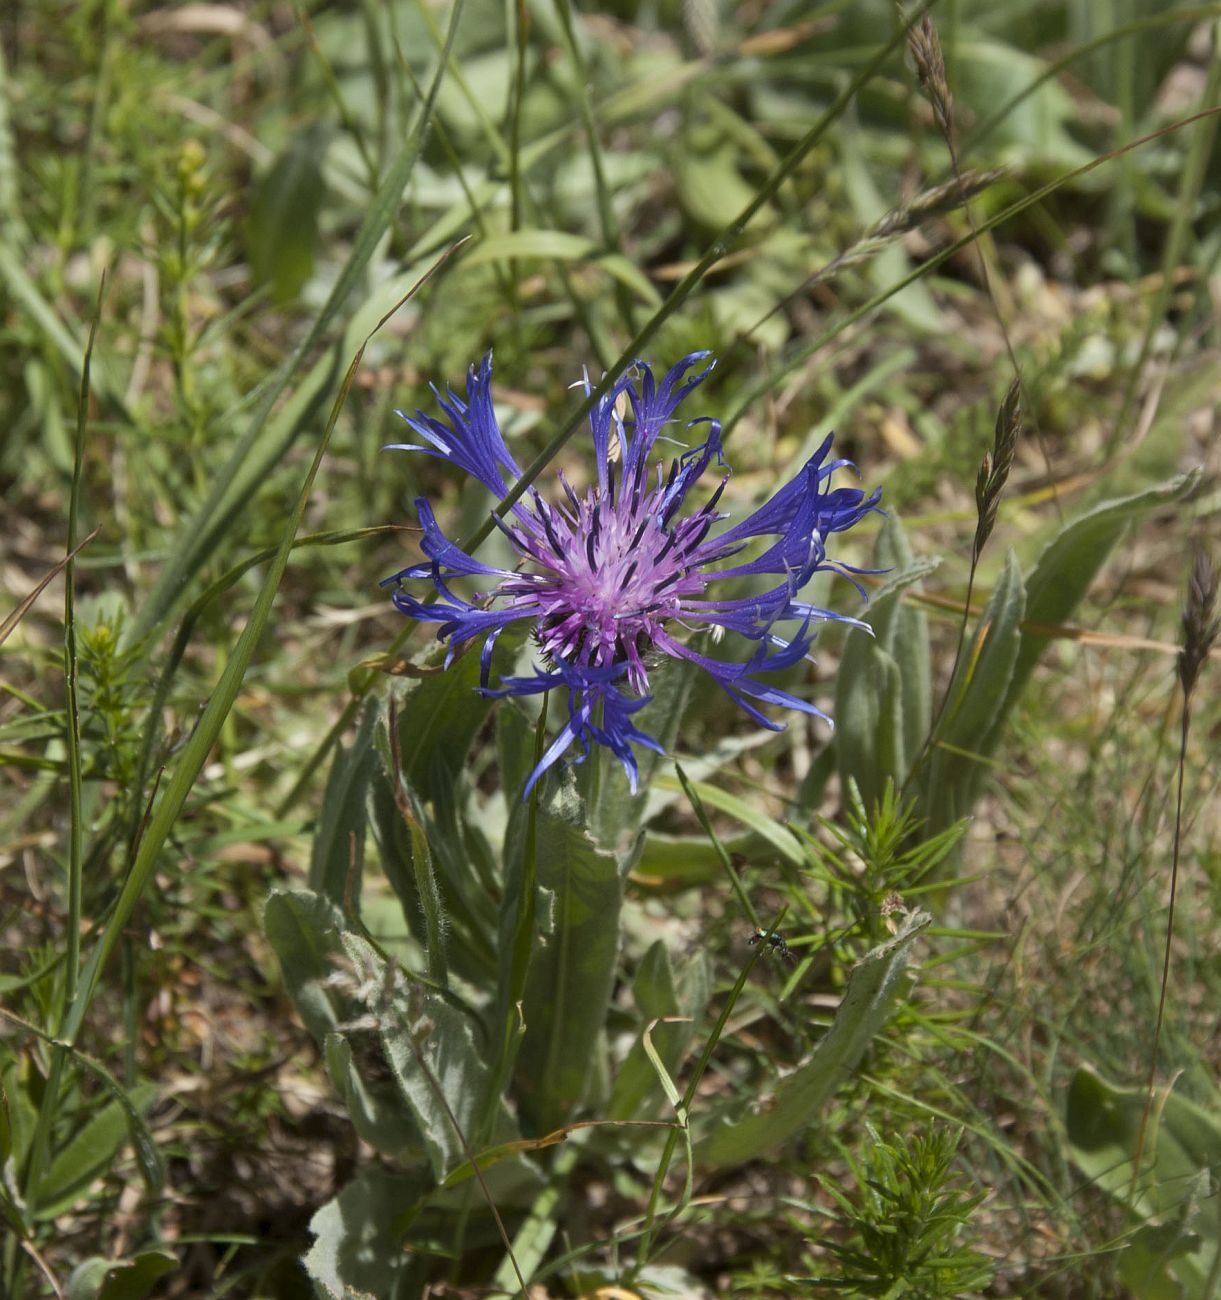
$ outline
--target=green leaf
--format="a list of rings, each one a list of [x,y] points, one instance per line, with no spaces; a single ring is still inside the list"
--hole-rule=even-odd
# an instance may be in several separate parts
[[[492,236],[483,240],[464,257],[464,265],[473,266],[520,258],[528,258],[587,263],[598,266],[630,288],[649,306],[660,306],[661,299],[656,289],[636,265],[621,255],[601,252],[594,241],[586,237],[555,230],[525,228]]]
[[[398,686],[398,726],[402,774],[409,787],[424,801],[433,803],[439,823],[447,827],[455,823],[460,791],[465,785],[465,759],[475,736],[485,722],[494,702],[480,693],[480,655],[471,652],[455,660],[449,667],[413,681],[403,689]],[[498,644],[498,652],[512,653],[518,642],[505,640],[513,634],[507,631]]]
[[[893,658],[899,670],[904,747],[903,772],[908,772],[928,734],[932,713],[932,678],[927,615],[919,605],[896,596],[888,598],[885,587],[872,604],[867,619],[874,628],[878,646]],[[875,567],[892,570],[895,576],[892,580],[915,592],[922,591],[922,577],[940,565],[941,557],[928,557],[917,563],[897,514],[892,511],[885,520],[879,534],[874,556]]]
[[[443,996],[407,979],[399,968],[389,965],[365,937],[350,928],[332,902],[315,894],[275,892],[269,900],[265,922],[267,935],[281,962],[291,995],[312,1033],[324,1043],[329,1068],[363,1136],[389,1154],[406,1159],[411,1130],[416,1132],[438,1182],[465,1157],[459,1133],[473,1133],[487,1075],[485,1044],[476,1043],[473,1020]],[[500,1141],[513,1131],[502,1108],[493,1140]]]
[[[426,815],[413,791],[396,774],[388,726],[379,723],[376,732],[377,766],[369,793],[369,808],[379,842],[383,867],[400,901],[410,932],[426,947],[429,977],[440,986],[448,985],[446,916],[428,839]]]
[[[708,1114],[694,1152],[697,1163],[726,1166],[761,1157],[813,1122],[845,1077],[856,1066],[873,1038],[885,1024],[913,943],[932,918],[925,912],[913,913],[896,936],[868,953],[852,970],[843,1000],[827,1033],[799,1068],[784,1077],[776,1088],[753,1102],[745,1114],[731,1120],[729,1109],[714,1109]]]
[[[1200,1250],[1202,1238],[1187,1227],[1182,1217],[1177,1216],[1165,1224],[1144,1224],[1134,1232],[1120,1254],[1118,1269],[1120,1277],[1131,1294],[1143,1300],[1187,1300],[1188,1293],[1182,1282],[1173,1275],[1175,1262]],[[1194,1294],[1202,1297],[1206,1295],[1205,1290],[1197,1290]]]
[[[887,207],[874,182],[862,133],[849,117],[841,137],[840,171],[848,199],[862,227],[867,228],[887,213]],[[928,333],[941,330],[943,317],[927,285],[921,280],[916,280],[893,296],[887,306],[912,329]],[[867,273],[875,289],[883,289],[912,271],[912,263],[901,242],[893,241],[869,260]]]
[[[367,824],[366,795],[374,764],[375,753],[372,743],[373,729],[377,714],[375,704],[367,705],[355,739],[350,749],[337,748],[323,798],[320,816],[314,839],[309,877],[309,887],[344,908],[349,895],[353,906],[358,907],[361,890]]]
[[[336,905],[319,895],[275,891],[269,899],[264,918],[265,933],[280,963],[288,991],[307,1028],[323,1049],[328,1072],[360,1136],[380,1151],[397,1158],[408,1158],[419,1145],[419,1134],[401,1104],[385,1066],[375,1032],[365,1030],[341,1032],[341,1025],[356,1023],[370,1014],[355,996],[360,985],[348,976],[349,961],[342,945],[343,917]],[[346,978],[347,990],[341,992],[337,981]]]
[[[638,1037],[617,1073],[606,1113],[612,1119],[650,1118],[660,1110],[665,1098],[655,1069],[645,1049],[643,1034],[650,1020],[684,1016],[686,1023],[655,1024],[650,1035],[653,1047],[667,1072],[673,1077],[686,1056],[696,1029],[696,1021],[702,1016],[710,994],[711,978],[707,956],[702,951],[692,954],[681,977],[676,980],[665,941],[659,939],[645,952],[632,983],[633,997],[641,1019]]]
[[[273,299],[282,304],[293,300],[313,273],[319,216],[325,193],[321,164],[325,151],[325,132],[313,124],[297,135],[255,186],[246,229],[247,247],[256,283],[271,287]]]
[[[1084,1173],[1142,1218],[1163,1214],[1180,1206],[1198,1170],[1221,1168],[1221,1098],[1211,1110],[1176,1093],[1161,1090],[1150,1113],[1139,1182],[1132,1192],[1132,1166],[1147,1095],[1145,1088],[1121,1088],[1106,1081],[1091,1069],[1081,1068],[1074,1074],[1067,1099],[1066,1122],[1072,1157]]]
[[[412,936],[420,942],[424,942],[423,908],[417,890],[412,839],[395,799],[389,765],[379,752],[379,760],[370,779],[368,794],[368,815],[383,873],[401,904],[404,919]],[[384,729],[379,728],[378,746],[380,751]]]
[[[1129,525],[1151,510],[1166,507],[1190,494],[1201,479],[1199,469],[1126,497],[1103,503],[1066,525],[1041,554],[1027,583],[1026,621],[1031,624],[1053,627],[1066,623]],[[1045,636],[1029,631],[1024,634],[1003,711],[1012,708],[1048,642]]]
[[[993,130],[997,161],[1014,161],[1075,167],[1091,159],[1088,151],[1072,137],[1067,128],[1079,118],[1072,97],[1057,79],[1044,80],[1033,94],[1022,94],[1038,81],[1047,64],[1012,44],[978,38],[957,40],[955,44],[955,66],[959,83],[957,94],[982,117],[999,104],[1009,104],[1009,110]]]
[[[68,1209],[99,1178],[109,1171],[131,1135],[131,1111],[142,1117],[158,1094],[158,1088],[150,1083],[140,1083],[126,1093],[126,1103],[116,1100],[103,1107],[58,1153],[40,1182],[33,1216],[40,1220],[52,1218]]]
[[[859,640],[846,648],[837,679],[835,714],[835,742],[841,781],[855,780],[866,808],[874,808],[889,780],[899,785],[905,777],[901,674],[895,660],[856,629],[851,635]]]
[[[366,1032],[359,1034],[332,1033],[323,1042],[323,1057],[328,1075],[361,1139],[377,1151],[405,1165],[417,1163],[422,1149],[419,1131],[399,1097],[375,1034]]]
[[[1186,1300],[1204,1300],[1206,1280],[1217,1263],[1221,1234],[1215,1209],[1215,1172],[1221,1165],[1221,1104],[1208,1109],[1178,1094],[1162,1089],[1150,1111],[1139,1176],[1134,1189],[1132,1175],[1146,1101],[1146,1089],[1114,1086],[1086,1067],[1074,1074],[1067,1099],[1066,1126],[1072,1160],[1092,1180],[1155,1231],[1138,1232],[1120,1265],[1123,1274],[1141,1287],[1133,1293],[1153,1297],[1180,1295]],[[1177,1279],[1177,1290],[1167,1274]]]
[[[177,1257],[168,1251],[149,1250],[128,1258],[119,1260],[97,1257],[85,1260],[73,1270],[65,1290],[66,1300],[143,1300],[153,1289],[157,1282],[177,1267]]]
[[[1026,606],[1025,588],[1015,556],[1011,551],[948,690],[948,701],[934,741],[923,784],[926,794],[927,835],[933,835],[971,813],[987,757],[994,751],[1001,733],[1022,636],[1021,625]]]
[[[1002,571],[982,615],[950,689],[945,715],[938,732],[938,740],[966,749],[977,748],[983,753],[990,752],[991,746],[986,741],[998,727],[1007,690],[1013,678],[1021,640],[1021,624],[1026,608],[1025,589],[1015,555],[1009,551]]]
[[[0,1169],[6,1164],[13,1151],[13,1126],[9,1111],[9,1099],[2,1079],[0,1079]]]
[[[711,229],[720,229],[731,214],[747,206],[755,197],[755,189],[742,176],[736,164],[736,149],[716,128],[702,128],[688,133],[675,155],[673,173],[681,203],[694,218]],[[755,219],[759,226],[775,224],[774,213],[769,204]]]
[[[347,1300],[356,1295],[389,1296],[395,1294],[396,1283],[409,1262],[397,1224],[405,1207],[415,1204],[427,1189],[417,1176],[398,1174],[375,1168],[364,1169],[312,1217],[309,1228],[316,1239],[302,1261],[311,1279],[327,1296]]]
[[[691,785],[702,802],[708,807],[720,810],[757,835],[767,846],[782,858],[796,866],[804,866],[806,860],[799,846],[788,829],[761,811],[752,803],[704,782],[692,781]],[[681,792],[682,787],[676,776],[658,776],[657,786],[667,791]]]
[[[597,849],[585,828],[576,821],[575,797],[560,795],[550,806],[537,809],[536,868],[540,896],[539,937],[530,964],[524,1001],[525,1034],[517,1061],[519,1105],[533,1132],[546,1132],[562,1124],[585,1095],[597,1035],[603,1027],[617,962],[622,887],[615,857]]]

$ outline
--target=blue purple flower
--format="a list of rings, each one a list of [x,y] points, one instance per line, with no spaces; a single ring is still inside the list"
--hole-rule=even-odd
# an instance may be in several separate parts
[[[720,422],[702,417],[679,426],[674,415],[684,398],[708,376],[714,363],[696,368],[710,354],[698,351],[683,359],[658,382],[649,366],[639,362],[593,407],[590,417],[597,481],[579,493],[560,472],[557,499],[549,502],[533,487],[496,523],[521,558],[512,570],[481,563],[445,537],[426,498],[416,499],[427,562],[411,565],[383,582],[394,585],[393,602],[407,617],[439,624],[437,638],[448,642],[450,660],[465,644],[482,638],[482,690],[493,697],[566,691],[569,718],[531,776],[528,788],[576,742],[585,756],[591,742],[608,747],[622,763],[634,792],[638,776],[633,744],[661,751],[657,742],[635,726],[632,718],[649,700],[649,671],[667,656],[702,668],[760,726],[782,730],[759,706],[767,703],[825,717],[816,707],[759,677],[794,665],[808,654],[820,621],[859,622],[801,600],[801,591],[816,571],[862,572],[827,558],[825,540],[875,510],[881,492],[830,486],[833,473],[851,462],[831,457],[830,435],[794,478],[738,524],[713,532],[728,516],[716,510],[730,474],[723,461]],[[467,377],[466,398],[434,390],[443,417],[398,412],[421,442],[390,445],[451,461],[502,498],[523,472],[505,444],[492,406],[490,353]],[[505,678],[496,690],[488,686],[492,649],[501,631],[518,622],[529,625],[543,664],[530,676]],[[676,634],[709,629],[736,632],[755,646],[746,662],[728,662],[699,653]],[[714,597],[708,590],[717,580],[762,576],[778,580],[757,595]],[[658,440],[675,441],[680,428],[701,428],[705,440],[682,451],[666,468],[654,455]],[[700,507],[682,515],[688,493],[715,460],[721,480]],[[470,578],[484,581],[488,590],[467,599],[450,584]],[[426,604],[404,584],[430,580],[438,599]],[[742,554],[758,538],[776,539],[750,559]]]

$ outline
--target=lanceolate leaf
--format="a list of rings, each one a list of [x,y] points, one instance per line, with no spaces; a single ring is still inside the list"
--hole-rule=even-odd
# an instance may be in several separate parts
[[[65,1211],[100,1177],[110,1169],[119,1151],[129,1141],[131,1109],[142,1117],[159,1091],[152,1083],[142,1083],[129,1090],[126,1105],[117,1100],[103,1107],[55,1157],[40,1184],[38,1200],[33,1210],[38,1219],[50,1218]]]
[[[403,776],[417,797],[434,805],[438,821],[447,826],[455,821],[467,752],[495,702],[480,693],[480,655],[467,652],[447,668],[412,681],[398,699],[399,742]],[[507,662],[520,644],[520,635],[511,629],[501,636],[496,647],[496,663]],[[443,657],[434,654],[429,665],[439,669]]]
[[[1221,1238],[1216,1211],[1215,1171],[1221,1166],[1221,1102],[1215,1093],[1211,1110],[1175,1092],[1161,1091],[1149,1111],[1140,1167],[1134,1184],[1133,1167],[1146,1106],[1144,1088],[1118,1088],[1088,1069],[1080,1069],[1073,1078],[1067,1099],[1066,1126],[1073,1161],[1086,1175],[1140,1219],[1153,1221],[1161,1227],[1160,1239],[1152,1232],[1136,1236],[1125,1273],[1145,1272],[1140,1295],[1178,1294],[1189,1300],[1211,1295],[1204,1283],[1216,1267]],[[1166,1279],[1161,1292],[1154,1290],[1159,1276],[1169,1269],[1179,1286]]]
[[[653,1047],[671,1076],[678,1072],[708,1001],[711,982],[707,956],[701,950],[692,953],[679,977],[675,976],[665,941],[660,939],[651,946],[640,963],[631,989],[640,1017],[640,1034],[616,1075],[607,1114],[609,1118],[627,1120],[653,1117],[665,1100],[656,1071],[645,1051],[642,1034],[651,1021],[677,1017],[672,1023],[655,1023],[650,1036]]]
[[[444,997],[389,965],[365,937],[348,928],[344,917],[332,903],[316,894],[277,892],[269,900],[265,922],[267,935],[281,962],[289,990],[308,1027],[325,1047],[328,1066],[364,1137],[389,1154],[407,1159],[407,1132],[415,1132],[438,1182],[465,1157],[461,1135],[473,1132],[475,1112],[483,1096],[487,1073],[486,1056],[470,1017]],[[493,1140],[514,1136],[502,1111]]]
[[[585,1093],[598,1032],[603,1027],[617,959],[622,885],[614,857],[598,850],[583,827],[570,817],[575,810],[559,801],[538,810],[536,866],[540,894],[539,919],[540,938],[531,960],[524,1004],[525,1033],[517,1063],[522,1111],[534,1132],[546,1131],[562,1124]]]
[[[309,877],[310,887],[343,908],[347,894],[356,906],[360,896],[367,822],[366,795],[375,757],[372,736],[376,713],[374,707],[367,707],[357,734],[350,749],[337,749],[323,798],[321,812],[314,840]]]
[[[1041,555],[1027,582],[1026,622],[1035,626],[1054,626],[1067,622],[1129,525],[1151,510],[1166,506],[1189,494],[1200,481],[1199,469],[1133,495],[1104,503],[1066,525]],[[1006,711],[1013,706],[1047,643],[1046,638],[1032,631],[1024,634],[1004,706]]]
[[[309,1227],[316,1240],[302,1261],[312,1280],[323,1293],[334,1300],[344,1300],[357,1295],[391,1296],[408,1260],[395,1224],[405,1207],[414,1204],[427,1189],[422,1179],[368,1167],[313,1216]]]
[[[885,1024],[913,943],[932,918],[925,912],[912,914],[898,934],[866,955],[851,973],[845,995],[828,1032],[804,1063],[782,1079],[774,1090],[752,1102],[745,1114],[731,1120],[725,1112],[711,1112],[695,1150],[697,1164],[732,1165],[762,1156],[814,1121],[847,1074],[855,1067],[874,1036]]]
[[[904,747],[903,760],[905,774],[922,746],[931,724],[932,704],[932,680],[927,615],[921,607],[897,593],[893,597],[886,595],[891,582],[902,589],[921,590],[923,577],[940,565],[941,557],[926,557],[917,563],[897,514],[890,512],[880,532],[874,557],[875,566],[892,571],[893,576],[872,603],[867,618],[874,628],[877,644],[895,661],[900,673]]]
[[[970,813],[987,758],[999,739],[1005,706],[1021,642],[1020,626],[1025,612],[1025,589],[1016,559],[1011,551],[1006,558],[1005,565],[957,670],[924,775],[928,824],[925,833],[933,835]]]

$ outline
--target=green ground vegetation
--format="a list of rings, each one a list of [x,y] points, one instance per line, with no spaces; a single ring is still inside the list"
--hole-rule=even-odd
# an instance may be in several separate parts
[[[691,0],[576,8],[569,0],[246,0],[203,6],[108,0],[11,0],[0,17],[0,772],[0,1214],[0,1297],[555,1295],[1214,1297],[1221,1295],[1221,960],[1216,674],[1199,552],[1220,564],[1221,6],[1109,0],[769,3]],[[846,537],[841,558],[868,567],[873,635],[831,629],[789,683],[838,719],[761,735],[707,686],[667,686],[673,740],[635,803],[609,784],[521,805],[538,714],[471,700],[472,661],[429,677],[429,634],[396,615],[378,581],[416,558],[415,497],[469,538],[489,503],[444,462],[383,452],[412,411],[492,347],[500,420],[523,465],[542,451],[580,480],[579,379],[709,348],[719,361],[694,410],[723,420],[734,509],[766,497],[831,431],[890,511]],[[537,943],[555,899],[589,905],[604,922],[578,941],[586,968]],[[595,1021],[567,1020],[555,988],[586,999]],[[839,579],[818,598],[862,612]],[[1195,675],[1183,672],[1184,608]]]

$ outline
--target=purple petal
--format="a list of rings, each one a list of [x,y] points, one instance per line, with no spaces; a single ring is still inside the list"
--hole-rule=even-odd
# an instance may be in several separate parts
[[[498,496],[503,496],[509,484],[506,473],[514,479],[521,476],[522,470],[508,451],[496,419],[491,394],[492,355],[490,351],[483,357],[478,374],[472,365],[467,376],[467,402],[463,401],[451,387],[445,398],[434,388],[434,393],[448,424],[419,410],[413,418],[400,411],[395,411],[426,444],[388,444],[385,449],[416,451],[450,461],[481,482]]]

